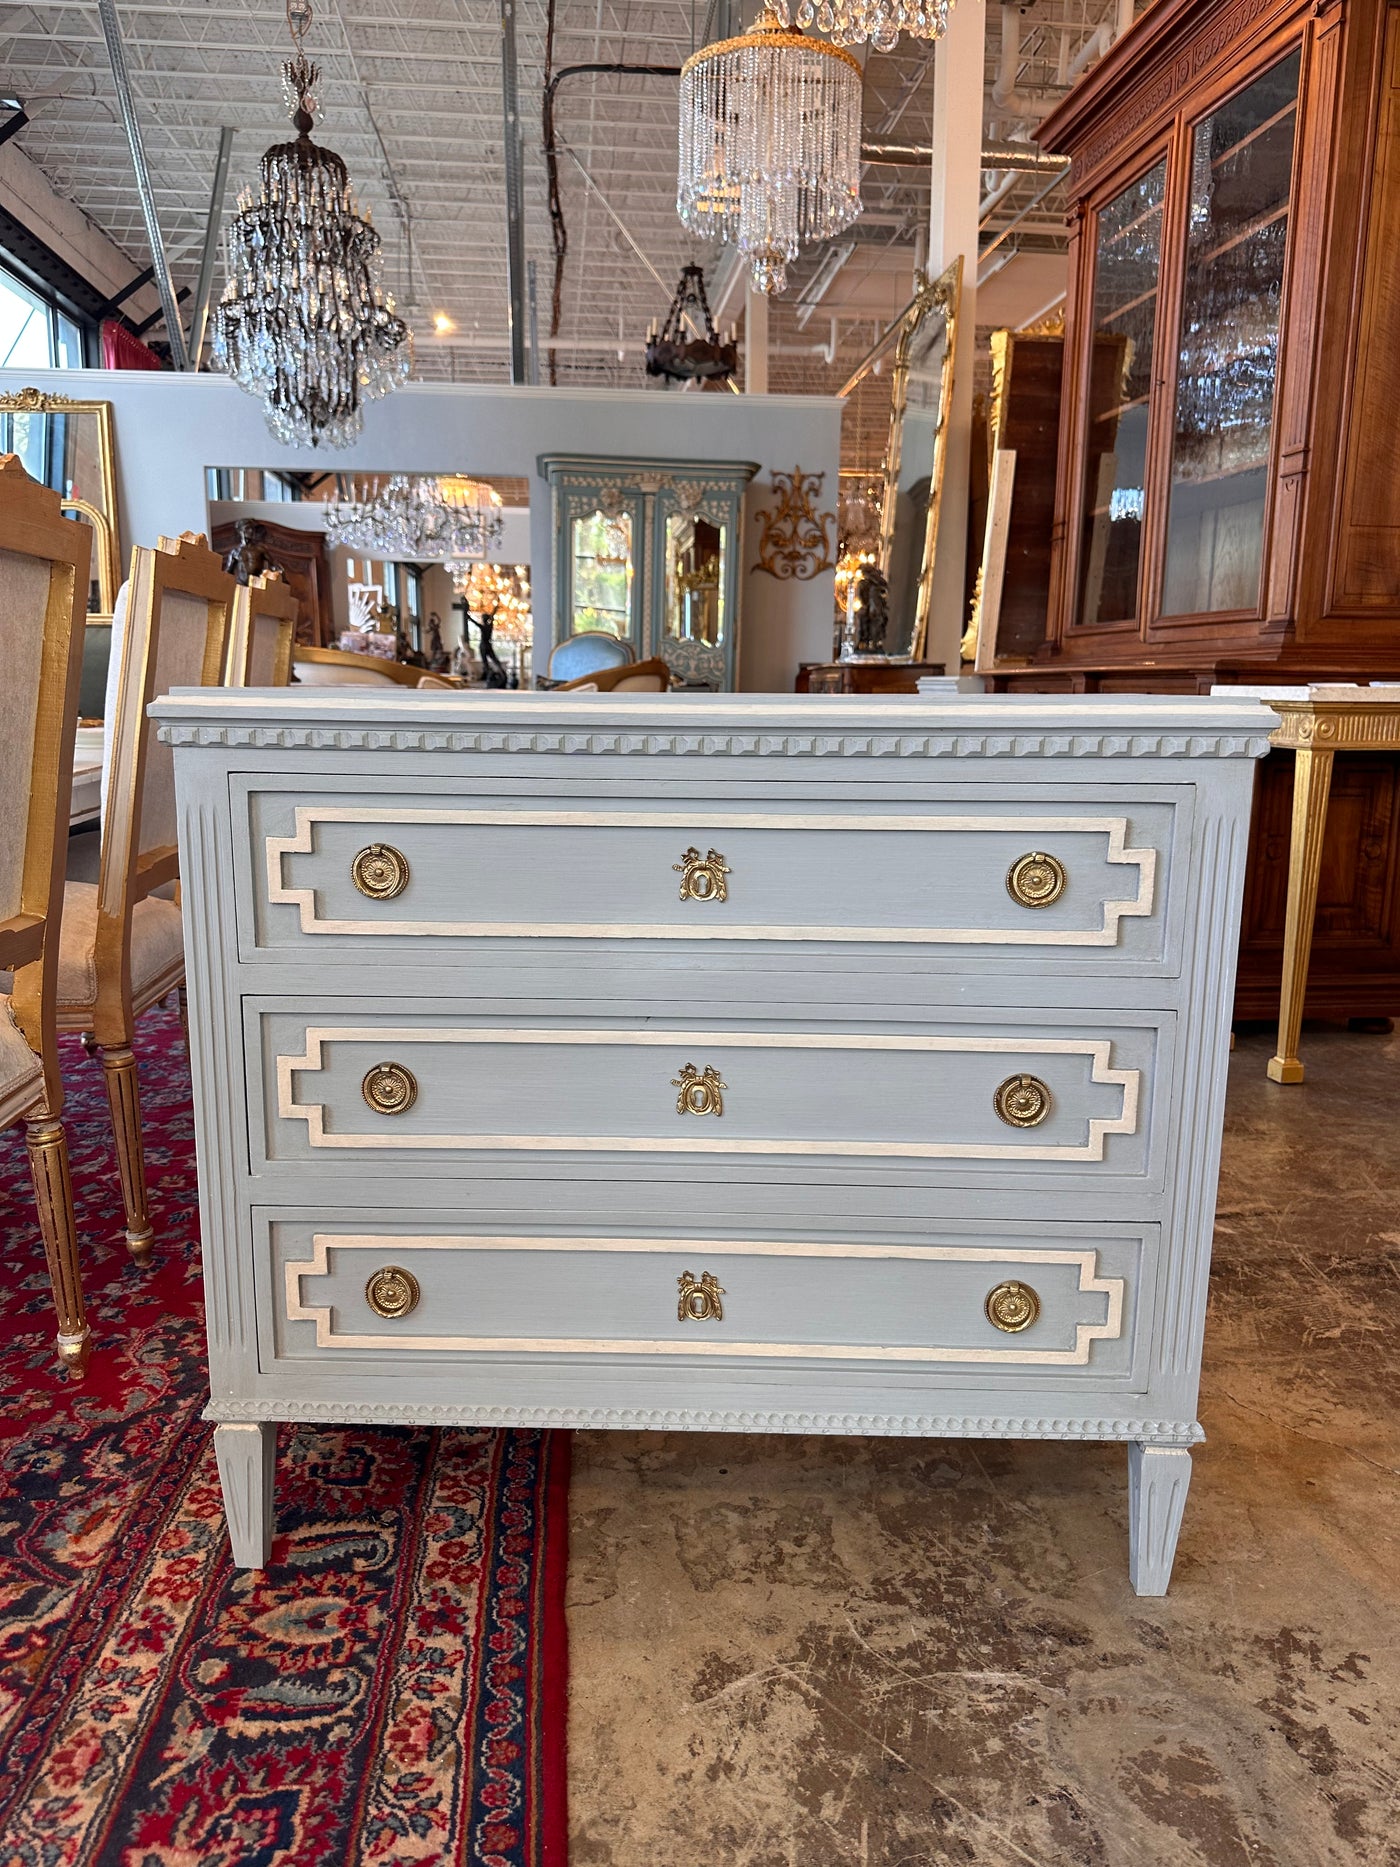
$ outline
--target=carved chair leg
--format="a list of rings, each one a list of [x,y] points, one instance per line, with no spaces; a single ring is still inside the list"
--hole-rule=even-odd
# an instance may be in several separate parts
[[[135,1259],[144,1262],[152,1255],[153,1233],[148,1208],[136,1062],[130,1045],[102,1049],[102,1060],[126,1216],[126,1233],[128,1248]]]
[[[81,1289],[71,1182],[65,1131],[60,1119],[44,1116],[27,1121],[27,1144],[37,1212],[47,1259],[58,1322],[57,1353],[72,1379],[81,1379],[86,1370],[90,1338]]]
[[[177,989],[177,1000],[184,1045],[188,1057],[190,1049],[187,992],[186,984],[182,983]]]

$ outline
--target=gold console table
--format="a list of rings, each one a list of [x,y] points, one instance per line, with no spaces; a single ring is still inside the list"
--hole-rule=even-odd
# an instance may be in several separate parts
[[[1296,754],[1277,1052],[1267,1065],[1268,1078],[1280,1084],[1295,1084],[1305,1079],[1298,1049],[1316,909],[1323,843],[1334,756],[1337,752],[1400,751],[1400,688],[1369,688],[1339,685],[1312,687],[1306,698],[1269,697],[1266,703],[1282,717],[1271,744]]]

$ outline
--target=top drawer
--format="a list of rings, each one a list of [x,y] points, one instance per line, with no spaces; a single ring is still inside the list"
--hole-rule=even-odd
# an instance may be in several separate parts
[[[760,942],[845,950],[862,945],[945,950],[966,960],[1126,965],[1137,972],[1169,971],[1176,943],[1169,887],[1174,842],[1189,831],[1189,792],[1098,792],[1028,802],[981,784],[940,803],[899,801],[570,798],[474,795],[425,797],[366,780],[334,790],[279,789],[276,780],[235,779],[234,818],[248,823],[249,844],[239,883],[240,942],[245,959],[268,955],[322,965],[335,956],[411,957],[449,945],[501,939],[553,942]]]

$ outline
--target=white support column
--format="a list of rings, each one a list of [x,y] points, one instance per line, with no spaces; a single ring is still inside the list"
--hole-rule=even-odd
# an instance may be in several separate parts
[[[744,347],[744,391],[749,394],[766,394],[768,390],[769,334],[769,298],[750,284],[747,288]]]
[[[932,197],[927,272],[936,278],[961,254],[965,260],[954,369],[954,387],[935,561],[930,628],[926,651],[930,659],[943,661],[949,675],[957,672],[959,642],[967,621],[964,597],[970,466],[979,209],[985,77],[986,0],[960,0],[951,10],[949,28],[934,50]]]

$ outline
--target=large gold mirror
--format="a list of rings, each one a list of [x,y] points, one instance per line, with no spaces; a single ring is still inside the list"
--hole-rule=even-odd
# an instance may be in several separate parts
[[[935,280],[916,273],[914,296],[900,317],[883,334],[842,389],[842,397],[849,395],[893,347],[890,421],[884,457],[873,482],[879,506],[879,566],[888,587],[888,621],[884,651],[895,658],[924,658],[930,619],[934,564],[946,459],[963,266],[961,256]]]
[[[58,491],[64,511],[91,525],[95,533],[88,611],[90,623],[110,623],[121,578],[111,403],[104,401],[82,401],[30,387],[0,394],[0,453],[16,453],[31,478]]]

